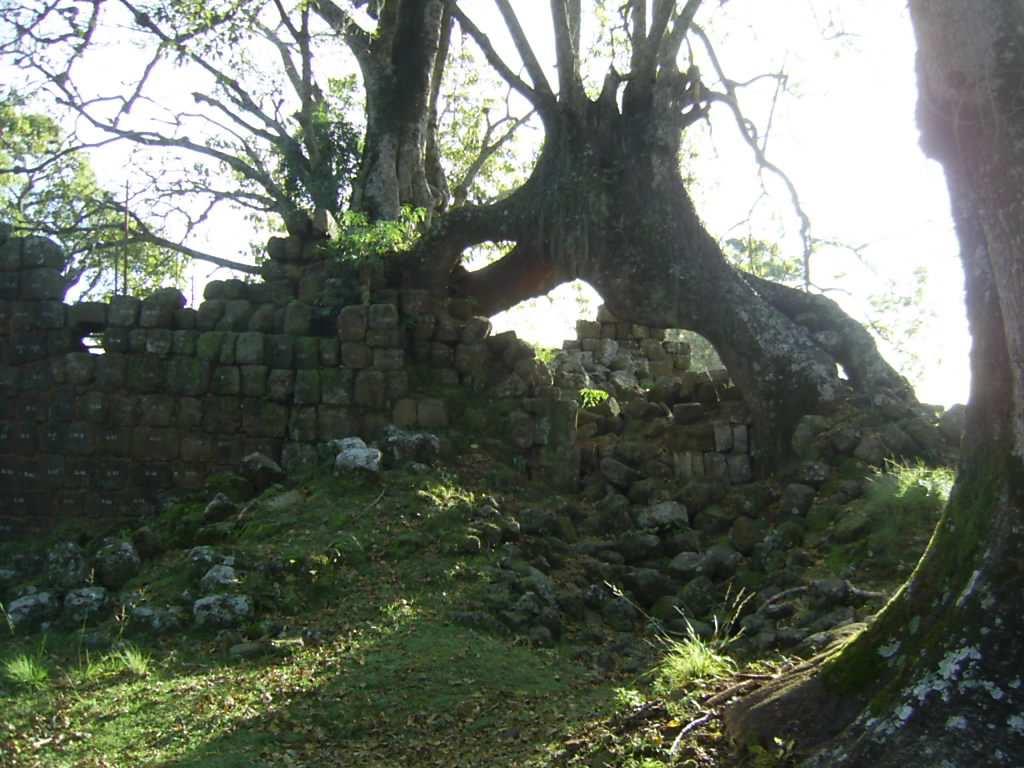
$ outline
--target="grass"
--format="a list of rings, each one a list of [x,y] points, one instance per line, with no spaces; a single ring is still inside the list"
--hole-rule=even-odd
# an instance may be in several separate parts
[[[42,662],[40,655],[30,655],[22,652],[4,663],[3,668],[5,678],[17,687],[39,691],[45,690],[49,684],[50,672]]]
[[[668,649],[655,671],[653,686],[655,693],[666,696],[681,692],[693,686],[730,676],[737,671],[737,663],[724,652],[730,640],[717,635],[707,640],[700,638],[689,624],[687,638],[680,640],[667,640]]]
[[[825,567],[831,573],[842,576],[853,567],[879,578],[901,577],[908,574],[923,551],[947,501],[955,479],[954,470],[944,467],[933,468],[920,464],[911,465],[888,461],[885,468],[877,471],[870,477],[863,497],[852,509],[865,516],[869,526],[866,535],[851,543],[833,545],[825,555]]]
[[[450,614],[494,589],[484,575],[499,557],[495,551],[472,556],[454,552],[448,544],[471,527],[471,511],[492,489],[456,472],[421,475],[392,472],[383,483],[325,475],[291,490],[276,489],[265,494],[215,548],[252,565],[273,559],[284,564],[284,572],[272,578],[249,566],[245,588],[255,599],[260,614],[287,628],[280,641],[265,635],[258,622],[222,635],[187,632],[162,638],[131,637],[134,644],[90,657],[76,634],[48,636],[46,665],[54,671],[47,689],[19,687],[16,694],[0,698],[0,750],[8,766],[150,765],[181,768],[348,765],[545,765],[548,748],[588,720],[611,709],[613,682],[591,676],[568,648],[542,649],[452,623]],[[173,603],[190,583],[184,563],[191,533],[201,533],[193,504],[168,512],[152,526],[173,545],[137,579],[154,605]],[[242,640],[265,649],[257,658],[239,660],[226,651]],[[3,642],[14,659],[30,656],[27,638]],[[302,642],[304,630],[315,630],[318,642]]]

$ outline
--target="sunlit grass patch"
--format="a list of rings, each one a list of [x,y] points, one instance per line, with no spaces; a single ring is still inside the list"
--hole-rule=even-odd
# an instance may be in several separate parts
[[[50,672],[41,659],[41,654],[33,654],[21,653],[3,663],[3,677],[17,687],[38,690],[46,689],[50,682]]]

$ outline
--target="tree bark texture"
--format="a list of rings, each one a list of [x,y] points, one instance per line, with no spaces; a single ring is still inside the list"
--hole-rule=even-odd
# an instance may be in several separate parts
[[[944,166],[965,274],[968,317],[974,342],[971,357],[972,385],[959,474],[947,508],[927,550],[912,577],[868,629],[825,666],[817,678],[785,690],[765,691],[740,719],[782,722],[795,717],[795,735],[807,724],[799,712],[822,711],[842,700],[851,716],[832,722],[833,743],[806,763],[810,766],[1021,766],[1024,754],[1024,674],[1021,639],[1024,635],[1024,379],[1022,336],[1024,289],[1024,126],[1019,115],[1024,104],[1024,4],[1016,0],[911,0],[910,9],[918,42],[919,120],[925,151]]]
[[[437,81],[443,71],[436,61],[446,55],[448,28],[451,22],[448,0],[389,0],[383,4],[378,21],[378,32],[362,46],[353,48],[363,76],[366,98],[367,133],[360,168],[353,186],[352,208],[364,212],[372,219],[397,219],[403,204],[423,208],[431,213],[444,206],[447,192],[442,171],[436,155],[433,115],[437,96]]]

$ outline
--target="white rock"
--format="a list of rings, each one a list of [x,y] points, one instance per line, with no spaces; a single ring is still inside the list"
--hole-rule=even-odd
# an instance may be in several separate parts
[[[201,598],[193,603],[193,617],[197,626],[203,627],[224,628],[234,627],[251,617],[253,612],[251,599],[244,595],[233,596],[233,595],[216,594]]]

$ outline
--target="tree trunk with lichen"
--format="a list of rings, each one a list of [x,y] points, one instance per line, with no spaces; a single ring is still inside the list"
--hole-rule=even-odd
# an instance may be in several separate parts
[[[359,171],[353,182],[351,207],[366,214],[372,219],[397,219],[404,204],[425,209],[429,215],[444,207],[448,194],[435,140],[436,104],[451,28],[450,0],[406,0],[370,4],[378,28],[372,36],[355,26],[347,12],[330,0],[320,0],[314,4],[319,14],[346,40],[360,67],[365,87],[367,128]]]
[[[974,341],[971,357],[972,385],[958,479],[943,517],[914,575],[869,628],[810,679],[792,681],[743,702],[727,719],[740,739],[782,737],[785,722],[798,740],[810,733],[830,741],[807,761],[808,766],[1019,766],[1024,752],[1024,672],[1021,668],[1021,639],[1024,635],[1024,309],[1024,125],[1019,116],[1024,93],[1024,2],[986,0],[968,4],[955,0],[912,0],[910,8],[918,43],[919,119],[925,151],[944,166],[965,274],[968,317]],[[821,729],[820,712],[833,712],[834,720]]]

